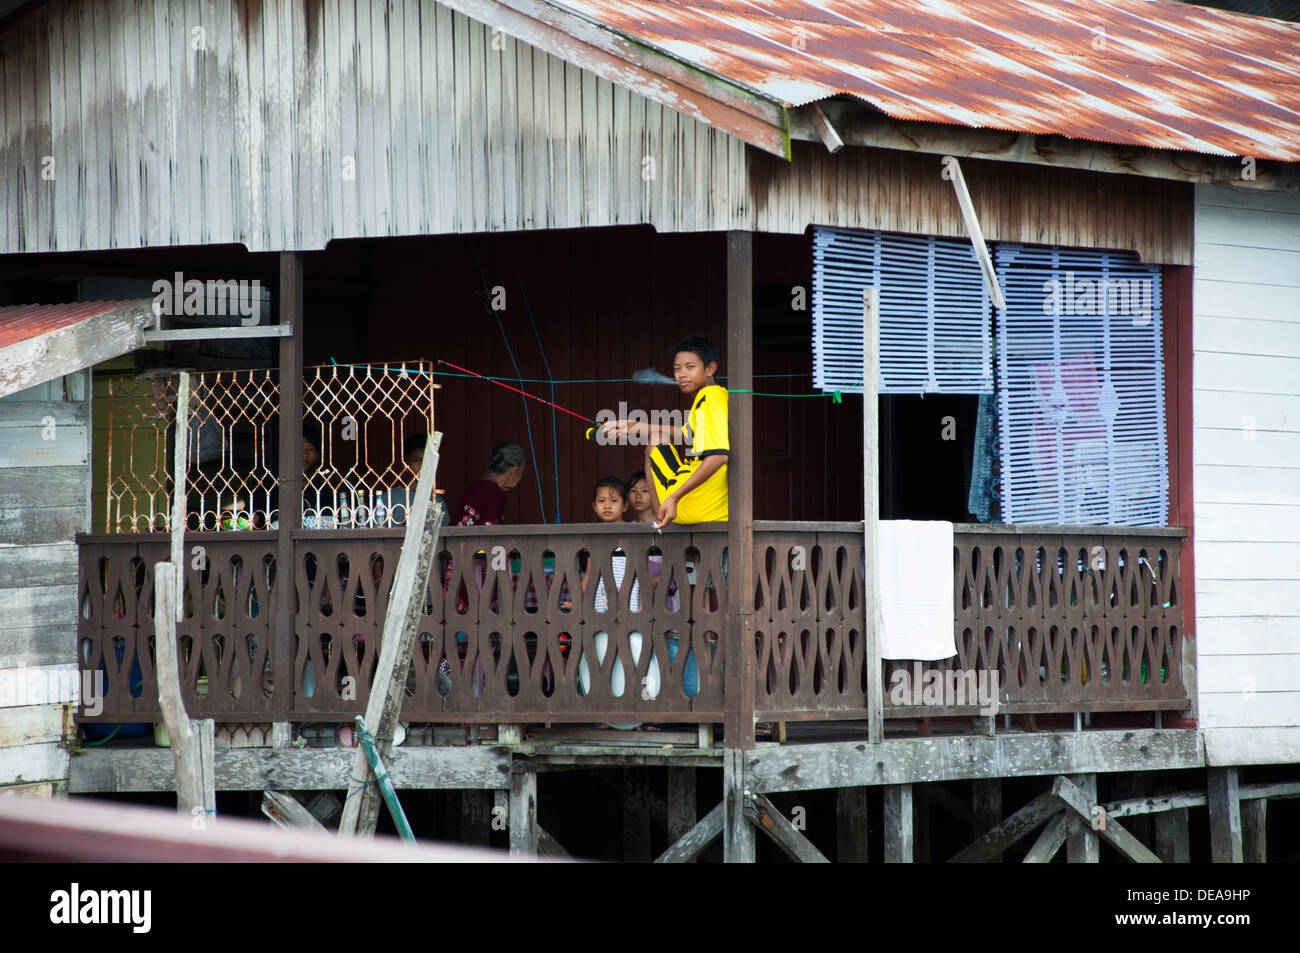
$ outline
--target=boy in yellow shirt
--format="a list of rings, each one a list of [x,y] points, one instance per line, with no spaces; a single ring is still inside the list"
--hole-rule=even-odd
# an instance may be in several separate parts
[[[673,374],[680,391],[693,400],[685,428],[660,423],[614,420],[603,424],[605,438],[611,440],[628,434],[647,444],[646,472],[650,477],[658,505],[655,526],[663,526],[670,522],[685,524],[728,520],[727,464],[729,459],[728,393],[713,380],[718,368],[718,350],[706,337],[690,336],[678,342],[674,349]]]

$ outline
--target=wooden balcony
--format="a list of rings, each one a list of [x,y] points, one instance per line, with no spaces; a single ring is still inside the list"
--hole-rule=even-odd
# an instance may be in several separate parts
[[[444,528],[413,659],[403,720],[415,723],[711,723],[724,721],[725,609],[727,605],[726,526],[713,523],[656,534],[626,524]],[[898,672],[940,671],[942,680],[996,675],[1000,713],[1181,711],[1189,706],[1182,678],[1181,529],[958,526],[954,546],[955,658],[942,662],[883,661],[886,717],[907,718],[974,715],[980,704],[909,704],[889,696]],[[186,538],[185,619],[180,624],[183,698],[191,715],[226,722],[345,722],[365,709],[402,530],[296,531],[292,590],[277,570],[275,532],[196,533]],[[759,720],[858,719],[867,717],[861,523],[754,523],[756,707]],[[82,721],[158,721],[152,625],[152,564],[168,557],[167,535],[81,536],[79,654],[81,668],[105,670],[106,696],[102,712]],[[615,587],[615,549],[626,559],[622,587]],[[597,611],[602,583],[608,607]]]

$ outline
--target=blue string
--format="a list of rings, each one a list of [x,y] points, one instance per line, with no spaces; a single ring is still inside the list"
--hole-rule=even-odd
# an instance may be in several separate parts
[[[502,336],[511,363],[515,370],[518,380],[522,381],[520,370],[509,343],[507,333],[498,313],[492,309],[487,299],[491,289],[486,285],[486,277],[475,245],[472,239],[468,239],[483,286],[483,307],[494,317]],[[543,522],[546,522],[545,505],[540,476],[531,429],[531,417],[527,400],[522,394],[521,399],[525,412],[526,433],[535,476]]]
[[[525,308],[548,378],[552,378],[552,372],[534,319],[513,249],[510,252],[514,272],[524,301]],[[550,410],[551,416],[553,444],[553,465],[555,480],[555,524],[562,523],[558,471],[558,434],[556,420],[556,411],[553,406]],[[551,402],[555,404],[555,380],[549,381]]]

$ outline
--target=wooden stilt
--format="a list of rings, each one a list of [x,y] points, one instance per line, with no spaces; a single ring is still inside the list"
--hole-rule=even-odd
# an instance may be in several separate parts
[[[973,838],[978,839],[1001,824],[1003,820],[1002,809],[1002,782],[1000,778],[974,780],[972,792]],[[1003,859],[1001,850],[989,854],[984,862],[1001,863]]]
[[[914,859],[913,786],[909,784],[884,786],[884,859],[886,863],[912,863]]]
[[[623,768],[623,857],[626,863],[648,863],[652,860],[649,772],[643,765]]]
[[[930,863],[930,797],[929,792],[932,785],[922,784],[914,784],[913,799],[914,859],[915,863]]]
[[[533,856],[538,854],[539,844],[539,828],[536,812],[537,790],[537,775],[533,772],[512,773],[510,785],[508,822],[510,851],[511,856]]]
[[[1068,820],[1067,856],[1069,863],[1100,863],[1100,838],[1092,828],[1092,824],[1077,816],[1071,816]],[[1097,774],[1071,775],[1071,780],[1086,796],[1090,804],[1097,804]]]
[[[1234,767],[1208,768],[1207,796],[1210,819],[1212,860],[1216,863],[1242,863],[1244,858],[1243,851],[1238,770]]]
[[[666,829],[670,842],[675,842],[695,826],[698,819],[696,784],[696,768],[668,767],[667,772]]]
[[[724,850],[724,863],[752,863],[755,859],[755,827],[745,818],[744,751],[727,747],[724,751],[723,790],[724,825],[722,831]]]
[[[1188,812],[1186,808],[1160,812],[1154,815],[1154,832],[1157,856],[1165,863],[1188,863],[1190,858],[1189,843],[1189,823]]]
[[[1241,802],[1243,857],[1244,863],[1267,863],[1266,835],[1267,799],[1257,798]]]
[[[841,788],[836,791],[836,811],[837,861],[843,863],[866,863],[868,859],[869,833],[868,822],[868,788],[864,787]]]
[[[491,792],[477,789],[460,790],[460,806],[462,842],[467,844],[487,846],[489,842],[492,799]]]
[[[1160,863],[1159,858],[1148,849],[1114,818],[1107,817],[1104,825],[1098,831],[1099,835],[1122,854],[1128,860],[1139,863]],[[1065,804],[1067,808],[1089,825],[1097,815],[1094,809],[1098,806],[1083,791],[1063,776],[1058,776],[1053,783],[1052,794]]]

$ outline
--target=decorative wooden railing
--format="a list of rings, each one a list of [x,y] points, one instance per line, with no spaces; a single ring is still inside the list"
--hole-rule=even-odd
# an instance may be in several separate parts
[[[626,524],[444,528],[413,657],[403,718],[415,722],[714,722],[722,720],[726,587],[726,527],[715,523],[654,533]],[[974,714],[980,703],[913,705],[889,697],[898,680],[933,671],[996,674],[1001,712],[1036,712],[1183,709],[1178,530],[959,526],[954,545],[955,658],[937,663],[884,662],[885,710],[892,717]],[[400,530],[294,533],[293,637],[277,643],[276,620],[283,615],[274,533],[198,534],[186,540],[185,619],[178,624],[183,694],[190,714],[225,721],[345,721],[364,711],[401,537]],[[760,719],[865,718],[866,666],[860,523],[755,523],[756,705]],[[106,699],[99,721],[158,721],[153,661],[152,564],[168,557],[167,536],[84,536],[80,541],[80,667],[106,671]]]

